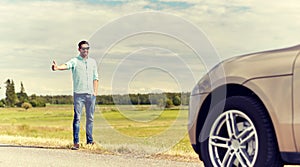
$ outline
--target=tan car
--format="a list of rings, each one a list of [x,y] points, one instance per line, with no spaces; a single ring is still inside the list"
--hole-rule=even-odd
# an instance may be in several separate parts
[[[195,151],[207,167],[248,166],[269,167],[282,166],[285,164],[300,164],[300,45],[283,49],[262,52],[235,57],[224,61],[220,63],[208,72],[198,83],[194,88],[190,97],[189,120],[188,124],[190,141]]]

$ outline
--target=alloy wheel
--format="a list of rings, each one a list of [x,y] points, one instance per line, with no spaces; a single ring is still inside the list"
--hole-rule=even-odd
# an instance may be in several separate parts
[[[259,147],[257,131],[253,123],[249,117],[241,111],[237,110],[229,110],[224,112],[217,118],[212,126],[210,133],[208,148],[209,148],[209,156],[211,161],[214,166],[226,167],[237,166],[235,167],[254,166],[258,153],[258,147]]]

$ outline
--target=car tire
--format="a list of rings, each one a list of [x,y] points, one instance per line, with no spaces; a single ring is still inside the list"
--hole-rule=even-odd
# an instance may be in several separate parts
[[[212,120],[205,123],[203,129],[204,133],[201,132],[199,139],[204,138],[203,134],[207,134],[206,138],[200,142],[201,157],[206,167],[225,166],[259,166],[257,167],[267,166],[278,167],[283,166],[279,152],[275,135],[272,124],[264,108],[255,98],[242,96],[233,96],[216,104],[210,111],[206,120],[212,119]]]

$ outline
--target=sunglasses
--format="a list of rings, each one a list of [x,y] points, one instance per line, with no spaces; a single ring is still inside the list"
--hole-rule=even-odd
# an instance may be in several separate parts
[[[85,50],[89,50],[91,48],[89,47],[83,47],[80,49]]]

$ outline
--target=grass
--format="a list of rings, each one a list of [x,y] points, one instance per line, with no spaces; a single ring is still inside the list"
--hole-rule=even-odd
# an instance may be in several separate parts
[[[186,128],[187,120],[187,109],[180,109],[178,108],[165,110],[149,106],[97,106],[94,121],[94,137],[97,144],[92,147],[85,145],[85,116],[83,111],[81,123],[81,129],[80,133],[81,145],[85,150],[100,152],[121,153],[126,153],[150,155],[155,155],[179,157],[190,157],[195,158],[196,156],[191,147],[189,141]],[[44,108],[34,108],[27,110],[20,108],[0,108],[0,142],[13,144],[26,145],[42,146],[60,148],[70,148],[72,144],[72,128],[73,106],[69,105],[51,105]]]
[[[66,139],[70,139],[71,132],[72,128],[70,124],[72,120],[72,106],[66,106],[62,107],[58,106],[51,106],[44,108],[34,108],[29,110],[25,110],[20,108],[10,108],[0,109],[0,134],[5,135],[17,136],[32,137],[51,138]]]

